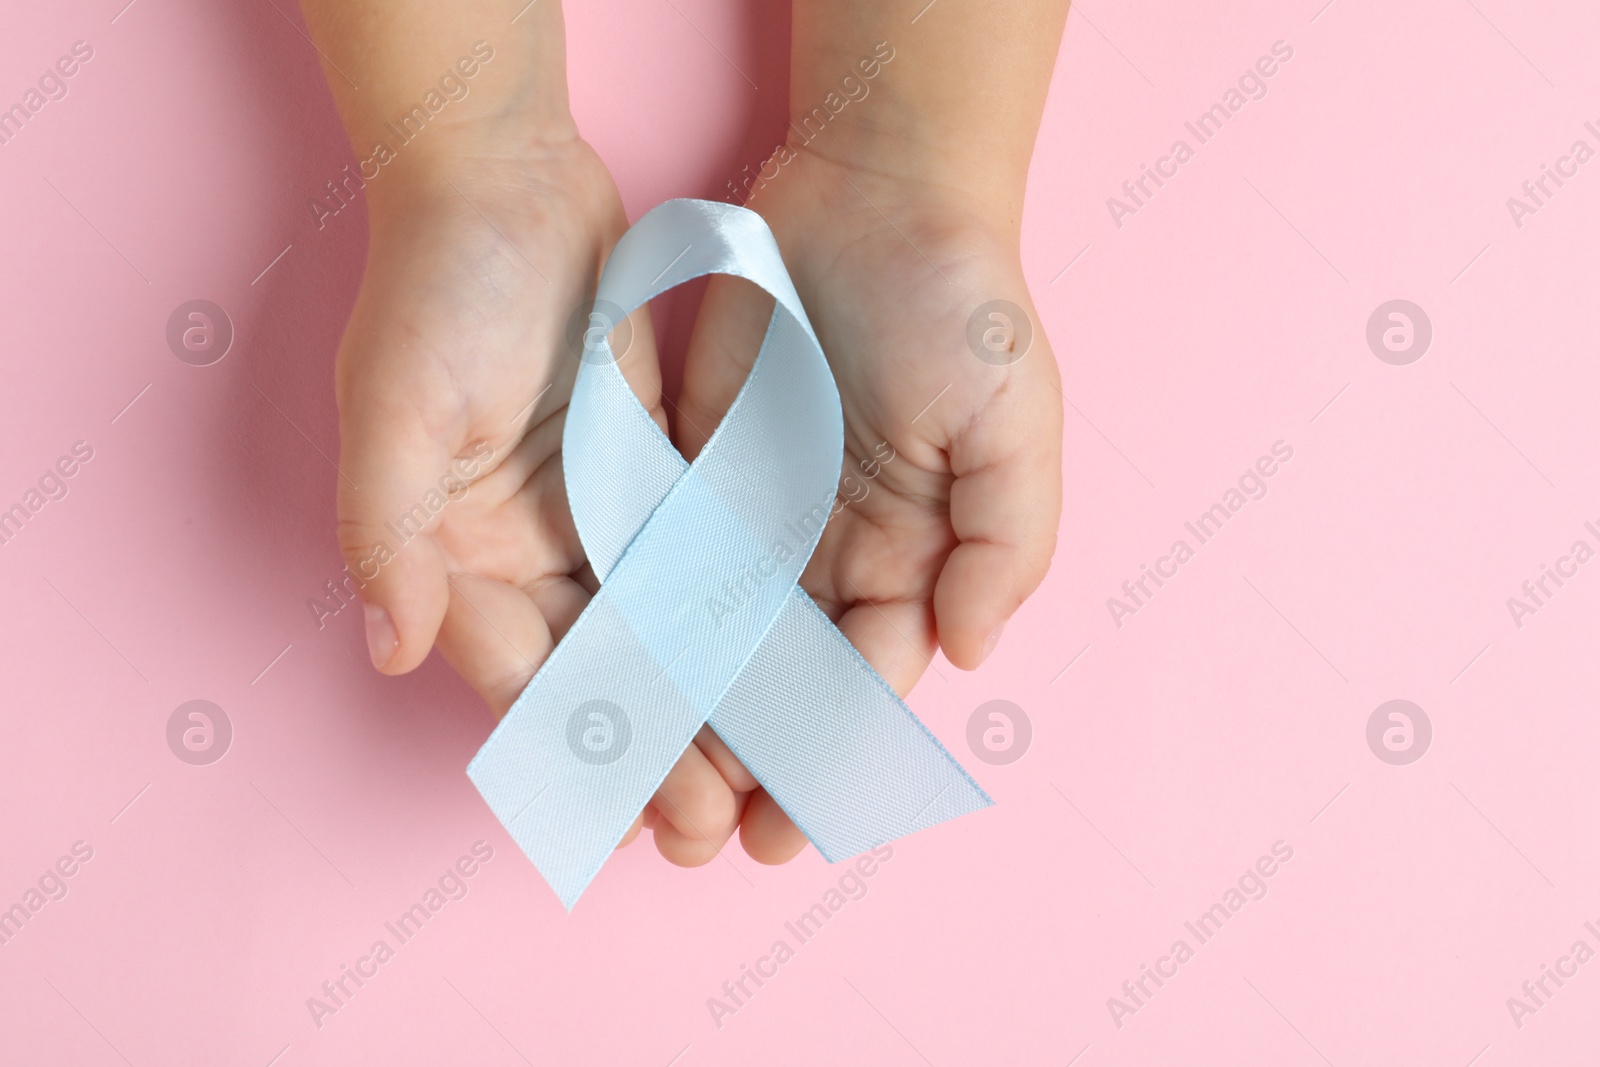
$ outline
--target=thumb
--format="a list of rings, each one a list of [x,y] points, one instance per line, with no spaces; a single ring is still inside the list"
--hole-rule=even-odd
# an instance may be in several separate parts
[[[1042,581],[1054,552],[1061,497],[1059,460],[1046,450],[1018,455],[1011,461],[958,476],[951,489],[951,522],[959,541],[945,562],[935,585],[934,602],[939,643],[954,666],[971,671],[980,665],[995,647],[1007,620]]]
[[[367,642],[374,667],[386,674],[404,674],[420,664],[432,646],[450,600],[443,557],[433,535],[441,510],[460,495],[476,472],[471,456],[453,462],[443,445],[426,433],[416,417],[389,417],[382,409],[359,397],[340,409],[341,449],[337,536],[342,555],[363,601]]]
[[[1019,388],[1002,392],[996,411],[966,428],[953,442],[948,453],[955,479],[950,488],[950,523],[959,542],[947,558],[935,585],[934,602],[939,642],[952,663],[961,669],[976,669],[991,653],[1007,620],[1043,580],[1054,552],[1061,507],[1061,411],[1050,374],[1045,374],[1046,381],[1018,382]]]

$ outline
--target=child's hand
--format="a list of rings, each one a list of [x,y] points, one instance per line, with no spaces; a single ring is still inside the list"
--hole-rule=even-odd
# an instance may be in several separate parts
[[[515,586],[553,627],[568,624],[587,595],[570,577],[584,562],[566,505],[559,458],[562,420],[577,361],[567,350],[563,327],[593,287],[604,254],[627,225],[609,175],[585,144],[577,140],[535,163],[454,155],[440,171],[408,172],[405,187],[374,203],[367,273],[338,355],[336,379],[341,431],[339,539],[350,570],[363,584],[368,644],[375,667],[394,675],[417,667],[439,634],[442,650],[453,659],[472,659],[461,646],[470,602],[502,595],[478,588],[479,578]],[[647,327],[623,367],[648,407],[659,411],[659,377]],[[515,693],[503,694],[485,677],[471,679],[502,712]],[[544,638],[516,646],[539,659]]]
[[[560,454],[564,414],[579,360],[569,327],[588,310],[604,259],[628,225],[614,183],[599,159],[578,136],[567,102],[563,15],[556,1],[509,11],[502,0],[301,0],[351,142],[363,158],[379,140],[395,151],[365,188],[371,232],[366,275],[339,352],[336,380],[340,417],[339,543],[364,600],[368,641],[374,663],[388,675],[410,671],[437,645],[498,716],[503,716],[596,590],[567,506]],[[748,791],[754,783],[709,730],[701,730],[623,842],[651,821],[661,853],[684,866],[707,862],[730,836],[744,808],[729,781]],[[622,370],[641,401],[661,423],[659,374],[647,314],[636,314]],[[427,128],[401,143],[396,116],[419,118]]]
[[[566,503],[560,459],[562,421],[577,362],[563,336],[569,317],[592,292],[604,255],[627,225],[606,168],[581,140],[541,150],[538,160],[487,157],[465,150],[413,161],[411,168],[376,180],[400,182],[372,200],[370,249],[365,279],[338,355],[336,378],[341,438],[338,536],[349,570],[362,584],[368,645],[375,666],[392,675],[416,668],[434,643],[500,716],[590,596],[574,577],[585,563]],[[647,322],[622,368],[647,405],[659,412],[659,376]]]
[[[570,515],[559,454],[566,407],[578,363],[570,333],[574,314],[588,308],[603,259],[627,225],[611,179],[587,145],[575,140],[529,161],[451,152],[446,171],[412,171],[403,194],[375,203],[367,274],[338,357],[337,384],[341,421],[339,539],[352,573],[362,580],[369,648],[376,667],[391,675],[414,669],[434,643],[498,716],[503,716],[597,589]],[[670,773],[646,814],[662,855],[684,866],[707,862],[732,834],[754,782],[711,731],[705,728]],[[662,423],[659,374],[648,316],[636,314],[620,367],[646,408]]]
[[[750,204],[769,221],[837,379],[843,402],[846,442],[844,508],[831,519],[801,583],[865,657],[903,696],[924,672],[937,645],[958,668],[975,669],[992,650],[1005,622],[1042,580],[1054,550],[1061,499],[1061,397],[1054,358],[1029,300],[1013,231],[986,218],[980,205],[931,185],[848,168],[801,151]],[[693,457],[731,404],[759,347],[773,300],[738,279],[714,278],[708,288],[691,344],[675,438],[684,455]],[[1031,320],[1031,347],[1008,367],[978,358],[967,339],[968,317],[991,298],[1023,306]]]
[[[1060,443],[1062,404],[1055,362],[1029,297],[1019,262],[1021,198],[1067,11],[1067,0],[1011,0],[1002,5],[864,4],[856,0],[809,0],[792,9],[788,144],[764,167],[751,206],[767,219],[834,372],[843,400],[846,456],[841,495],[852,502],[832,518],[800,582],[869,662],[903,695],[925,670],[937,645],[957,667],[973,669],[992,651],[1004,623],[1043,578],[1053,552],[1061,500]],[[759,347],[772,302],[743,281],[716,277],[708,287],[691,344],[674,438],[687,456],[696,453],[730,405]],[[1032,343],[1016,362],[968,344],[968,322],[981,306],[997,299],[1021,306]],[[778,812],[759,824],[765,840],[804,843]],[[748,811],[774,812],[758,790]]]

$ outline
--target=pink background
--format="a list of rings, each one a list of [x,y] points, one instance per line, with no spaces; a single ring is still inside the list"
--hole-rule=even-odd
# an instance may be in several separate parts
[[[463,774],[491,720],[442,661],[393,681],[370,670],[354,609],[317,628],[306,603],[334,576],[331,356],[360,277],[365,223],[350,211],[317,233],[305,202],[351,158],[292,4],[142,0],[14,6],[0,45],[0,99],[9,105],[80,38],[96,56],[0,155],[5,416],[0,428],[0,507],[10,507],[79,439],[95,456],[0,554],[6,653],[0,692],[0,908],[17,901],[79,839],[94,855],[0,952],[0,1061],[22,1064],[598,1063],[675,1064],[1592,1064],[1600,962],[1590,962],[1518,1027],[1505,1002],[1600,922],[1595,703],[1600,564],[1590,563],[1519,629],[1505,602],[1600,520],[1594,319],[1600,162],[1591,162],[1518,229],[1505,202],[1600,120],[1599,14],[1586,5],[1449,0],[1137,5],[1085,0],[1070,20],[1032,174],[1023,254],[1068,395],[1066,513],[1053,572],[980,672],[936,664],[910,702],[997,799],[997,807],[905,840],[851,903],[719,1029],[706,1005],[838,879],[812,851],[783,869],[759,868],[736,849],[699,871],[670,868],[647,842],[617,855],[570,918],[501,831]],[[770,148],[781,122],[784,36],[752,0],[591,0],[570,12],[575,108],[637,215],[667,196],[711,195]],[[1279,439],[1295,456],[1138,614],[1116,627],[1105,603]],[[1295,57],[1121,229],[1104,203],[1280,39]],[[495,858],[319,1030],[305,1004],[480,839]],[[238,336],[220,364],[191,368],[166,348],[167,315],[197,296],[227,308]],[[966,748],[967,717],[989,699],[1013,700],[1033,721],[1033,746],[1018,763],[991,767]],[[1364,737],[1373,708],[1398,697],[1421,705],[1435,730],[1426,757],[1405,767],[1379,761]],[[167,749],[167,717],[197,697],[224,707],[236,734],[220,763],[190,767]],[[1368,315],[1395,297],[1421,305],[1435,334],[1420,362],[1389,366],[1366,346]],[[1294,855],[1207,945],[1184,930],[1279,840]],[[1182,937],[1196,955],[1118,1027],[1106,1002]],[[691,308],[679,300],[666,330],[681,340]]]

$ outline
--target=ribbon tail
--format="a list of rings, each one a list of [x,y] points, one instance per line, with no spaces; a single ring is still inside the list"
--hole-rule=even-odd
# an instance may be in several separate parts
[[[829,862],[837,862],[882,844],[994,803],[801,589],[795,587],[770,630],[716,707],[710,725]]]

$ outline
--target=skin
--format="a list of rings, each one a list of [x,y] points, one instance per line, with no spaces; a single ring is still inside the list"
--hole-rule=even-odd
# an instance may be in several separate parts
[[[489,42],[495,55],[365,189],[371,233],[366,274],[336,359],[340,422],[339,542],[353,574],[371,576],[374,545],[395,540],[385,527],[453,476],[461,483],[421,534],[397,549],[361,588],[372,661],[386,675],[412,671],[435,645],[500,718],[598,588],[570,518],[562,481],[561,433],[576,363],[564,333],[573,314],[588,307],[605,257],[628,225],[612,179],[574,126],[567,103],[561,6],[544,0],[521,12],[521,0],[301,0],[351,143],[361,158],[477,40]],[[895,452],[828,526],[801,583],[874,667],[904,696],[940,648],[955,666],[973,670],[992,652],[1005,622],[1042,579],[1053,553],[1060,506],[1061,397],[1055,363],[1029,296],[1019,257],[1021,207],[1029,160],[1067,9],[1063,0],[1010,0],[1000,8],[942,0],[911,22],[922,4],[794,0],[790,102],[798,121],[883,41],[895,50],[864,98],[850,104],[807,144],[793,126],[780,168],[748,204],[770,224],[835,373],[843,400],[848,471]],[[738,829],[744,850],[761,863],[786,863],[806,840],[709,728],[702,729],[622,843],[650,826],[658,851],[679,866],[706,864]],[[637,312],[623,370],[640,401],[692,459],[728,407],[754,358],[772,304],[747,282],[715,277],[700,308],[677,404],[665,404],[647,312]],[[992,298],[1018,304],[1033,322],[1031,348],[1004,368],[976,358],[966,339],[968,316]]]

